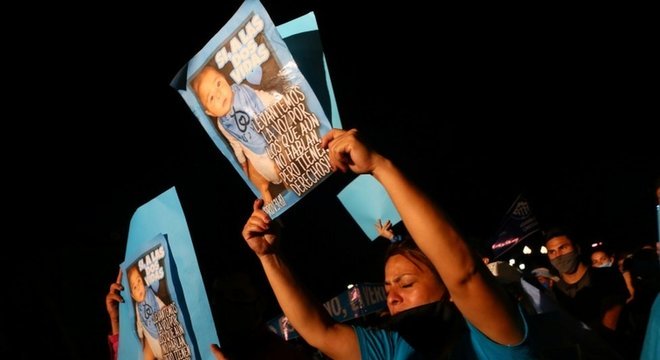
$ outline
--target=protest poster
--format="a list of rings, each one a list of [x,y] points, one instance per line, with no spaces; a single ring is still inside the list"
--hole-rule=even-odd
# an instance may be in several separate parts
[[[124,302],[119,304],[120,318],[120,332],[118,356],[119,360],[153,358],[169,360],[211,359],[210,344],[215,343],[219,344],[213,319],[185,218],[175,190],[171,188],[138,209],[131,220],[125,258],[121,265]]]
[[[265,200],[264,210],[273,218],[280,215],[332,173],[327,151],[319,147],[321,137],[332,128],[318,99],[296,63],[265,9],[258,0],[246,0],[229,21],[178,73],[171,85],[176,88],[220,151],[230,162],[256,196]]]

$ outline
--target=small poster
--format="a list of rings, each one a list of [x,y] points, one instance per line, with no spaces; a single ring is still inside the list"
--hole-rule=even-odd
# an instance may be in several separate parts
[[[119,304],[121,332],[119,340],[118,359],[154,359],[173,360],[212,359],[210,345],[214,343],[222,345],[218,340],[211,311],[185,218],[175,190],[172,188],[138,209],[131,220],[125,259],[121,266],[124,303]]]

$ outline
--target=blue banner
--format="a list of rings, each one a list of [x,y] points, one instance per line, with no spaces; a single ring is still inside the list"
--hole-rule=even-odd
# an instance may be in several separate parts
[[[344,322],[386,309],[387,305],[384,286],[380,284],[365,284],[350,285],[349,289],[324,303],[323,306],[334,319],[339,322]],[[290,324],[286,316],[281,316],[270,320],[267,324],[270,330],[279,335],[286,340],[294,339],[300,336]]]
[[[491,242],[491,248],[495,259],[507,252],[531,235],[539,231],[539,224],[532,212],[528,202],[522,195],[519,195],[507,211],[501,226],[495,238]]]

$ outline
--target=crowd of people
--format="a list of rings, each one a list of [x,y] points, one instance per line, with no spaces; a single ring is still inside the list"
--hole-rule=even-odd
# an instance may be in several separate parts
[[[442,211],[389,159],[364,144],[357,131],[333,129],[322,138],[321,146],[327,149],[334,170],[373,175],[386,190],[396,208],[409,235],[403,236],[394,233],[390,221],[377,222],[376,227],[380,235],[391,242],[386,254],[383,280],[387,296],[387,312],[385,320],[373,325],[351,325],[334,321],[323,306],[312,299],[280,253],[278,245],[285,234],[263,209],[264,201],[257,199],[242,231],[243,238],[258,260],[281,308],[292,326],[308,344],[326,357],[336,359],[436,359],[639,358],[640,354],[652,354],[650,358],[659,358],[658,339],[648,339],[659,331],[646,323],[658,321],[660,281],[659,249],[654,246],[644,247],[631,255],[620,270],[613,254],[601,248],[592,251],[590,264],[582,260],[582,250],[572,235],[561,229],[545,230],[548,266],[536,268],[523,276],[557,306],[559,316],[545,316],[522,303],[523,292],[514,292],[500,282]],[[122,302],[121,271],[105,299],[111,325],[109,340],[111,352],[116,357],[119,328],[117,303]],[[241,358],[239,354],[231,356],[213,344],[209,344],[217,359]],[[295,358],[303,353],[292,352],[281,358]],[[262,355],[268,358],[276,358],[273,352]]]

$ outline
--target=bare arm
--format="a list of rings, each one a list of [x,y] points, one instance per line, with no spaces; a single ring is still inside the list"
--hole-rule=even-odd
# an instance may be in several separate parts
[[[314,303],[296,282],[294,276],[276,250],[277,236],[271,227],[270,218],[262,209],[263,200],[256,200],[253,207],[253,213],[245,225],[242,233],[245,240],[258,257],[263,267],[269,282],[284,313],[298,333],[310,344],[332,358],[341,359],[359,359],[360,355],[356,334],[350,326],[340,324],[334,321],[320,304]]]
[[[616,305],[605,311],[601,320],[602,325],[607,328],[614,331],[617,327],[618,322],[621,312],[623,309],[623,305]]]
[[[369,149],[358,139],[356,130],[345,131],[334,129],[324,136],[321,145],[329,149],[331,164],[342,171],[351,170],[357,173],[371,173],[384,186],[397,209],[407,229],[419,247],[429,258],[445,283],[453,300],[465,318],[489,338],[501,344],[517,344],[523,339],[524,330],[514,303],[510,300],[483,263],[478,259],[441,211],[385,157]]]
[[[635,291],[632,282],[632,276],[630,272],[631,271],[624,271],[622,274],[628,290],[630,295],[626,300],[626,303],[630,303],[634,298],[634,295]]]
[[[123,298],[118,292],[124,289],[121,284],[122,273],[120,269],[115,283],[110,284],[110,289],[106,297],[106,309],[108,313],[111,325],[111,335],[115,335],[119,333],[119,312],[118,305],[120,302],[124,302]]]
[[[216,360],[229,360],[222,351],[220,347],[216,344],[211,344],[211,351],[214,356]]]

